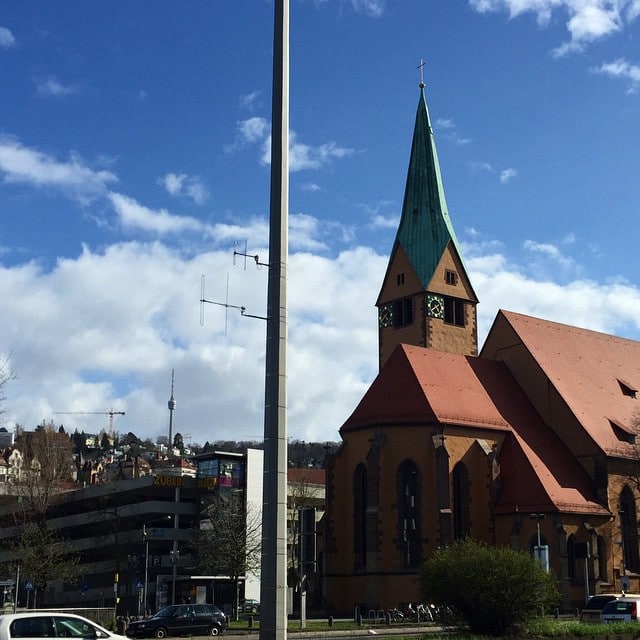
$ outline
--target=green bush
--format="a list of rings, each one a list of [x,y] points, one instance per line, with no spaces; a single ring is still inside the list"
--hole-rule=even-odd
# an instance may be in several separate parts
[[[440,549],[422,566],[419,576],[421,589],[425,601],[441,606],[450,606],[472,633],[503,635],[515,624],[523,623],[557,604],[560,598],[553,577],[544,571],[537,560],[529,554],[506,548],[489,546],[468,538],[457,541],[448,547]]]

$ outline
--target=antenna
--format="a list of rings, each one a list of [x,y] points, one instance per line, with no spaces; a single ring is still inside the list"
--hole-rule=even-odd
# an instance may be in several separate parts
[[[230,304],[228,301],[228,274],[227,277],[227,289],[225,302],[221,302],[210,300],[205,298],[204,290],[205,276],[201,275],[201,296],[200,301],[201,305],[200,312],[200,323],[202,327],[204,324],[204,304],[211,304],[224,307],[226,311],[230,308],[240,310],[242,316],[252,318],[262,319],[266,320],[267,318],[262,316],[246,313],[246,307],[238,305]],[[227,334],[227,315],[225,310],[225,337]]]
[[[244,246],[244,252],[239,252],[234,249],[233,256],[233,260],[234,266],[236,263],[236,256],[241,256],[245,258],[244,263],[244,270],[246,270],[246,258],[252,258],[258,268],[261,266],[269,266],[269,264],[267,263],[260,262],[259,255],[257,254],[247,254],[247,242],[245,239]],[[239,243],[234,242],[234,248]]]
[[[169,443],[170,451],[173,446],[173,414],[176,407],[176,402],[174,396],[174,369],[172,369],[171,378],[171,394],[170,398],[168,402],[168,407],[170,416],[169,419]]]

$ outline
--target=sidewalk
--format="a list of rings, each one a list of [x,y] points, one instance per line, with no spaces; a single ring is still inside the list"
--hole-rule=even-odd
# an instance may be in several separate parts
[[[362,627],[351,629],[335,629],[328,626],[324,629],[294,630],[287,631],[287,638],[304,639],[312,640],[316,638],[339,637],[386,636],[392,636],[423,635],[428,633],[443,632],[443,627],[430,625],[418,626],[413,627],[409,626],[395,625],[366,625],[364,623]],[[243,640],[259,640],[259,633],[257,629],[246,628],[246,629],[226,629],[224,635],[242,636]]]

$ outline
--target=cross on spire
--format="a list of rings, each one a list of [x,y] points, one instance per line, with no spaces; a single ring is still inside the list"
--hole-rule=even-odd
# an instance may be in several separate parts
[[[421,59],[419,64],[417,68],[420,70],[420,83],[419,85],[421,89],[424,89],[425,85],[424,80],[424,70],[425,64],[424,60]]]

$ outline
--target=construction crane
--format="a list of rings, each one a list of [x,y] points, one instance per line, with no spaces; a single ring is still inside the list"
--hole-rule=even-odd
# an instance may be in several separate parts
[[[109,415],[109,436],[112,437],[113,435],[113,423],[114,415],[125,415],[125,411],[114,411],[113,409],[109,411],[82,411],[60,412],[54,412],[54,415]]]

